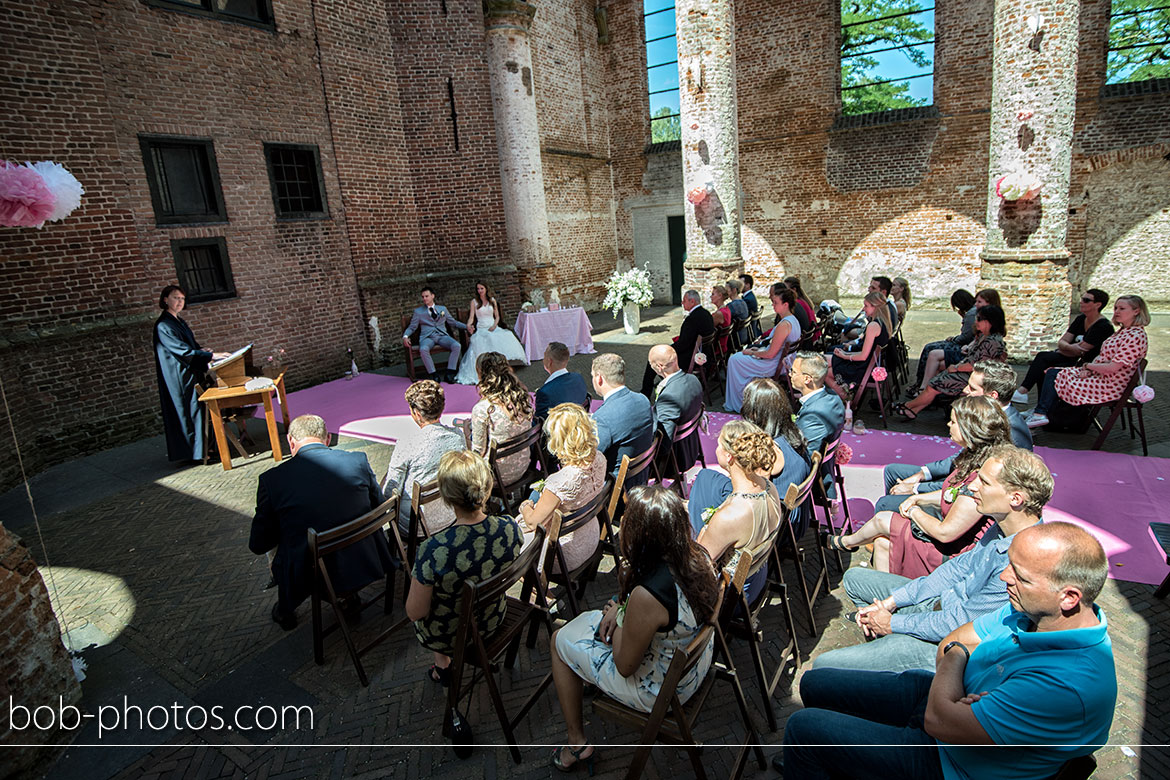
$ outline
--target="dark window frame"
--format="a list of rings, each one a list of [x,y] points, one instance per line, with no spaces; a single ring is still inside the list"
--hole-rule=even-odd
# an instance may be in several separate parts
[[[277,221],[296,221],[326,219],[330,216],[320,156],[319,146],[312,144],[273,142],[264,142],[263,149],[275,214]],[[308,152],[312,155],[312,169],[315,173],[315,184],[321,210],[313,211],[282,211],[273,162],[272,151],[285,149]]]
[[[194,137],[140,134],[139,142],[153,209],[157,226],[161,227],[188,224],[222,223],[228,220],[214,147],[214,139]],[[204,214],[167,214],[162,189],[162,180],[154,159],[154,149],[163,146],[185,146],[202,149],[205,155],[204,161],[207,167],[207,186],[214,201],[216,212]]]
[[[846,61],[878,53],[910,49],[928,45],[934,46],[938,43],[936,20],[932,19],[931,40],[888,46],[883,48],[851,53],[838,52],[838,95],[839,105],[834,126],[862,126],[872,124],[882,124],[888,121],[900,121],[918,114],[929,115],[936,104],[935,84],[937,53],[932,54],[930,72],[910,76],[877,80],[849,86],[843,85],[842,72]],[[854,113],[845,113],[845,93],[877,85],[906,83],[921,78],[931,78],[931,102],[922,105],[893,108],[877,111]],[[933,3],[926,7],[849,23],[839,22],[839,30],[935,11],[938,3]],[[862,116],[869,119],[855,119]]]
[[[649,84],[651,70],[669,65],[677,65],[677,23],[673,32],[669,35],[644,40],[642,45],[647,57],[646,65],[647,79],[647,97],[660,94],[677,93],[681,100],[681,85],[669,89],[651,90]],[[676,42],[675,49],[675,59],[650,64],[648,44],[668,39],[674,38]],[[651,111],[649,126],[652,140],[656,123],[662,123],[674,119],[681,120],[681,116],[678,112],[655,117]],[[675,4],[673,1],[669,6],[649,12],[643,12],[644,34],[645,39],[645,20],[649,17],[668,12],[674,15],[675,11]],[[681,139],[668,139],[656,143],[669,143]],[[656,142],[652,141],[651,146]]]
[[[237,297],[225,237],[210,237],[171,239],[172,254],[179,283],[185,290],[189,304],[220,300]],[[218,252],[218,263],[225,282],[223,289],[202,292],[200,287],[191,283],[183,257],[183,250],[213,246]]]
[[[271,0],[259,0],[259,5],[267,19],[259,19],[216,9],[213,4],[213,0],[140,0],[145,4],[159,9],[178,12],[200,17],[235,23],[268,30],[275,31],[275,23]]]

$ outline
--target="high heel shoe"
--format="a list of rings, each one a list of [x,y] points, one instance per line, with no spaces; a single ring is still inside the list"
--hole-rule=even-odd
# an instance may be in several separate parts
[[[590,777],[594,776],[594,761],[597,749],[592,750],[588,756],[582,757],[582,753],[591,748],[590,743],[576,749],[569,746],[555,749],[551,757],[551,765],[562,772],[570,772],[578,770],[583,766],[587,768]],[[564,748],[568,748],[569,752],[575,759],[571,764],[564,764],[561,757]]]

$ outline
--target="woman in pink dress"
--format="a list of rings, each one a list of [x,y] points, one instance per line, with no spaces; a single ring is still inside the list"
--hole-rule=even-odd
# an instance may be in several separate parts
[[[973,479],[991,449],[997,445],[1010,444],[1010,425],[1004,412],[997,402],[985,396],[965,397],[956,400],[952,406],[949,429],[952,440],[964,448],[952,461],[952,469],[940,491],[908,495],[898,512],[879,512],[854,533],[829,538],[830,548],[854,552],[861,544],[874,543],[873,568],[912,578],[925,575],[937,568],[946,557],[956,555],[971,547],[990,523],[990,519],[980,515],[966,487]]]
[[[1028,425],[1031,429],[1049,424],[1047,415],[1058,398],[1073,406],[1102,404],[1112,402],[1120,398],[1141,361],[1147,354],[1148,340],[1145,328],[1151,320],[1146,302],[1137,294],[1117,297],[1114,307],[1113,323],[1119,329],[1102,343],[1099,354],[1092,362],[1082,366],[1050,370],[1046,373],[1035,410],[1028,417]]]
[[[710,300],[716,309],[713,313],[713,320],[716,328],[731,326],[732,315],[727,303],[730,294],[724,285],[714,285],[711,291]],[[727,353],[729,335],[724,334],[720,340],[719,347],[723,354]]]

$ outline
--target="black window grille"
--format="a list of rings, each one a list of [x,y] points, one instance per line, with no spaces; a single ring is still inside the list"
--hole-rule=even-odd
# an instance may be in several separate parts
[[[235,292],[225,240],[222,236],[213,238],[175,239],[171,243],[179,284],[186,291],[188,303],[192,303],[234,297]]]
[[[271,0],[144,0],[151,5],[170,10],[178,10],[198,15],[262,26],[271,26],[273,21]]]
[[[282,219],[300,219],[326,217],[327,211],[318,150],[314,145],[265,144],[265,152],[276,216]]]
[[[650,106],[651,144],[681,139],[680,102],[677,43],[674,0],[643,0],[645,39],[647,59],[647,79]]]
[[[1116,84],[1170,78],[1170,4],[1163,0],[1114,0],[1111,4],[1106,71],[1106,84]]]
[[[841,47],[840,51],[842,115],[849,116],[931,105],[933,101],[934,6],[917,0],[841,0]]]

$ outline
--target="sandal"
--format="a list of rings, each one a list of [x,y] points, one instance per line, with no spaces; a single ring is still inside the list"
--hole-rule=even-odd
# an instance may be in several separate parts
[[[907,421],[914,421],[917,417],[917,413],[908,408],[905,403],[898,403],[892,408],[891,413],[898,416]]]
[[[830,535],[828,538],[828,542],[830,549],[840,552],[856,552],[859,548],[859,546],[848,547],[841,542],[842,535]]]
[[[429,669],[425,672],[425,677],[432,682],[440,684],[444,687],[449,687],[451,672],[449,666],[444,668],[432,664]]]
[[[595,749],[587,756],[581,756],[585,751],[593,747],[589,743],[577,749],[573,749],[570,745],[557,748],[553,751],[550,761],[551,765],[562,772],[568,772],[575,771],[583,766],[587,767],[589,776],[593,776],[594,770]],[[562,762],[562,753],[566,747],[574,759],[569,765]]]

